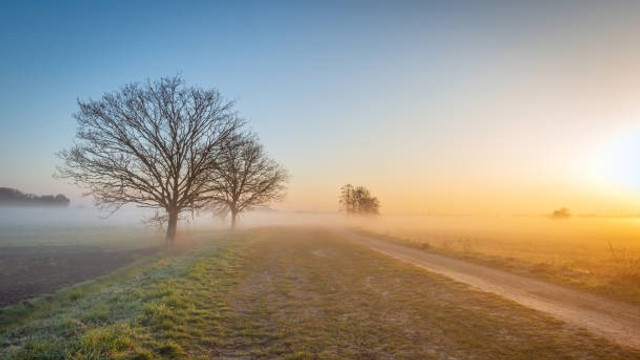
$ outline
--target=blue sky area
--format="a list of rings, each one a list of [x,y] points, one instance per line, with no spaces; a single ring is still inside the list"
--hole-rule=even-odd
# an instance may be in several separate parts
[[[508,182],[527,177],[530,171],[551,173],[566,166],[535,157],[543,145],[564,160],[574,155],[563,140],[577,132],[582,141],[575,146],[592,148],[605,127],[614,132],[632,125],[638,108],[628,104],[638,88],[633,66],[624,61],[638,57],[638,2],[547,1],[537,2],[486,1],[227,1],[4,1],[0,2],[0,185],[37,193],[65,193],[80,201],[78,188],[50,177],[59,163],[54,153],[71,145],[75,129],[76,99],[97,98],[130,82],[181,74],[189,84],[216,88],[229,98],[237,100],[237,109],[260,135],[271,155],[291,171],[290,195],[283,205],[284,209],[335,210],[337,187],[348,182],[367,184],[388,199],[388,208],[399,212],[410,198],[435,205],[442,201],[432,188],[448,181],[444,173],[458,173],[450,188],[465,201],[465,189],[475,185],[491,191],[496,168],[508,166],[505,175]],[[616,95],[616,112],[607,107],[563,114],[566,123],[559,125],[564,104],[583,104],[602,94],[575,93],[586,73]],[[600,73],[614,64],[623,70],[621,74]],[[405,193],[391,190],[404,180]],[[487,160],[481,170],[475,155]],[[560,135],[545,136],[554,128]],[[570,173],[559,182],[570,183]],[[471,183],[458,183],[460,178],[470,179]]]

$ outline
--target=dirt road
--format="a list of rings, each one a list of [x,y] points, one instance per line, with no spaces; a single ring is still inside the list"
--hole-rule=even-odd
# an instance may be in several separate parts
[[[447,257],[424,252],[416,249],[358,234],[345,230],[335,230],[341,235],[359,244],[394,258],[414,264],[433,272],[438,273],[483,291],[494,293],[530,308],[549,314],[562,321],[585,329],[593,333],[625,346],[640,349],[640,308],[616,301],[573,290],[538,280],[525,277]]]

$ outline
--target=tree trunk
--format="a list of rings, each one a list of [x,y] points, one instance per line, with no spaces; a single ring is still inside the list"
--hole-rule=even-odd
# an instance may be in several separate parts
[[[236,227],[237,211],[233,210],[231,212],[231,230],[235,230]]]
[[[168,218],[169,216],[167,230],[165,239],[167,244],[173,244],[175,238],[177,227],[178,215],[178,211],[176,210],[169,210],[168,213]]]

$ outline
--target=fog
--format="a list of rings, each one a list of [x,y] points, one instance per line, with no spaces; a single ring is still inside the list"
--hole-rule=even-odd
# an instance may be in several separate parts
[[[575,217],[564,219],[555,219],[545,216],[382,216],[378,220],[360,223],[365,227],[376,231],[387,232],[418,240],[435,240],[451,238],[467,237],[479,239],[484,238],[498,238],[502,239],[511,238],[521,240],[555,241],[561,240],[574,241],[578,240],[591,241],[595,240],[612,241],[636,242],[640,241],[640,219],[629,217]]]
[[[348,217],[338,213],[275,213],[249,213],[241,219],[241,226],[248,227],[274,225],[303,225],[348,227],[411,242],[428,243],[434,247],[465,251],[471,251],[507,257],[513,256],[529,258],[533,261],[565,260],[582,254],[584,259],[599,257],[609,257],[611,248],[631,254],[640,254],[640,219],[633,217],[598,217],[576,216],[564,219],[554,219],[548,216],[452,216],[408,215],[383,215],[371,217]]]
[[[640,250],[640,218],[613,218],[579,217],[557,220],[542,216],[434,216],[412,215],[382,215],[368,218],[348,217],[338,213],[289,212],[274,211],[252,211],[240,215],[238,226],[243,229],[265,226],[345,226],[417,242],[427,242],[435,246],[443,246],[465,240],[473,246],[483,246],[488,242],[508,249],[510,243],[530,243],[539,248],[549,244],[565,244],[569,247],[578,245],[598,248],[605,252],[610,244],[619,248]],[[132,207],[124,207],[112,214],[88,206],[63,208],[0,208],[0,239],[6,240],[14,230],[54,230],[90,228],[96,231],[135,230],[153,234],[159,242],[163,241],[162,229],[145,221],[155,214],[155,210]],[[209,212],[183,214],[178,229],[178,234],[196,230],[228,230],[230,219],[216,218]]]
[[[136,208],[130,208],[122,209],[112,215],[92,207],[45,208],[41,207],[4,207],[0,209],[0,226],[11,226],[58,227],[62,228],[66,227],[89,226],[109,226],[124,225],[137,226],[142,224],[141,220],[147,212]]]
[[[107,226],[153,227],[148,221],[156,212],[156,210],[126,206],[114,212],[105,211],[91,206],[84,207],[53,208],[39,207],[0,207],[0,226],[5,227],[9,226],[58,227],[80,227],[85,226],[94,227]],[[345,218],[337,213],[316,213],[294,212],[264,211],[258,210],[240,214],[239,226],[246,228],[275,225],[327,225],[344,224]],[[211,212],[194,213],[185,212],[181,215],[180,227],[185,227],[209,229],[225,228],[229,226],[229,218],[221,218],[213,216]],[[162,214],[162,210],[157,212]]]

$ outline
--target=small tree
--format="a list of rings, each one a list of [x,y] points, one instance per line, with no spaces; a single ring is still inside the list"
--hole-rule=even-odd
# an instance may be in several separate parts
[[[567,208],[563,207],[552,212],[551,217],[553,219],[567,219],[571,217],[572,216],[571,211]]]
[[[362,186],[353,187],[350,183],[342,187],[339,199],[339,203],[342,209],[349,215],[378,215],[380,204],[378,199],[372,195],[368,189]]]
[[[281,200],[285,195],[288,176],[286,170],[273,160],[269,158],[254,134],[246,134],[230,142],[225,143],[220,154],[220,166],[213,172],[211,177],[215,191],[212,200],[212,205],[216,214],[231,213],[231,229],[235,229],[238,214],[255,207],[264,206],[271,202]]]
[[[137,83],[126,85],[121,90],[105,94],[100,100],[78,101],[80,111],[75,115],[78,125],[75,143],[72,147],[59,153],[59,157],[64,160],[64,165],[58,168],[58,176],[71,179],[77,184],[86,188],[98,206],[115,211],[125,204],[131,203],[141,207],[158,208],[165,211],[167,224],[166,241],[170,244],[175,238],[179,214],[184,211],[198,209],[206,205],[211,197],[210,174],[217,166],[223,145],[235,137],[243,124],[233,110],[233,102],[225,101],[217,90],[185,86],[184,82],[179,76],[141,85]]]

